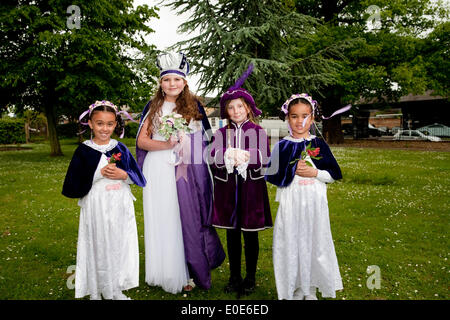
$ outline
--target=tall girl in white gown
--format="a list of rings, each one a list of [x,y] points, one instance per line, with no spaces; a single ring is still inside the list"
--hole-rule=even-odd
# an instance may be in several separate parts
[[[172,293],[177,293],[187,284],[189,276],[185,260],[181,222],[173,163],[175,162],[174,154],[172,149],[161,150],[148,152],[143,165],[143,173],[149,183],[143,190],[145,230],[145,262],[146,267],[145,280],[149,285],[160,286],[166,291]],[[161,116],[170,114],[176,106],[174,102],[165,101],[161,109]],[[156,141],[166,142],[166,139],[155,130],[151,138]]]
[[[145,280],[149,285],[160,286],[166,291],[174,294],[183,290],[189,291],[193,289],[194,283],[204,289],[209,289],[211,282],[210,270],[221,264],[226,257],[217,234],[211,224],[212,204],[212,185],[207,166],[202,157],[205,145],[203,132],[210,126],[203,108],[189,90],[186,79],[189,68],[185,56],[180,53],[165,53],[158,56],[158,65],[161,69],[160,84],[154,97],[144,109],[137,137],[136,151],[138,164],[142,166],[144,175],[148,182],[143,192],[145,235]],[[159,133],[160,125],[160,118],[174,111],[181,115],[189,125],[191,131],[183,136],[183,146],[191,145],[190,159],[183,159],[183,164],[177,164],[174,148],[178,143],[178,137],[173,135],[167,140]],[[200,161],[191,161],[199,156]],[[195,283],[190,282],[191,277]]]
[[[309,130],[317,110],[311,97],[306,94],[296,94],[286,101],[282,109],[283,113],[287,116],[290,135],[279,141],[272,152],[272,156],[269,167],[278,168],[277,173],[265,176],[267,181],[278,186],[276,199],[279,203],[273,234],[273,262],[278,298],[290,300],[317,300],[316,293],[317,288],[321,293],[323,297],[335,297],[335,292],[343,288],[330,227],[328,204],[326,190],[326,184],[342,178],[340,169],[326,142],[310,134]],[[309,144],[311,149],[305,150]],[[307,156],[302,158],[302,152]]]

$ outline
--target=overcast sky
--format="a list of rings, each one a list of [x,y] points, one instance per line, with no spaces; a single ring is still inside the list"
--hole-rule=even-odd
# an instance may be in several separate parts
[[[177,27],[189,18],[188,14],[177,15],[170,9],[166,7],[158,5],[159,0],[134,0],[134,5],[136,6],[146,4],[150,7],[157,6],[160,10],[158,11],[159,19],[152,18],[148,24],[155,32],[147,36],[146,39],[149,44],[153,44],[160,50],[165,50],[169,47],[182,40],[192,37],[192,35],[188,35],[177,33]],[[198,85],[197,86],[198,76],[189,75],[188,78],[189,87],[194,93],[201,94],[197,91]]]

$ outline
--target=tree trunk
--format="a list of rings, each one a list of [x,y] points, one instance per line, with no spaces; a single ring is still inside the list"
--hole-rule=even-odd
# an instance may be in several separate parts
[[[341,127],[341,118],[340,116],[336,116],[332,118],[327,120],[323,120],[323,126],[324,136],[328,144],[340,144],[344,143],[344,138]]]
[[[27,145],[30,141],[29,126],[28,119],[25,123],[25,137],[26,143]]]
[[[56,130],[56,118],[52,107],[48,105],[45,109],[45,115],[47,119],[48,134],[50,146],[51,148],[51,156],[63,156]]]
[[[340,144],[344,143],[344,136],[342,132],[341,123],[341,115],[337,115],[327,120],[323,120],[323,133],[327,143],[332,144]],[[328,117],[339,108],[340,103],[338,98],[334,97],[334,95],[329,96],[331,97],[326,98],[322,105],[322,114],[326,117]]]

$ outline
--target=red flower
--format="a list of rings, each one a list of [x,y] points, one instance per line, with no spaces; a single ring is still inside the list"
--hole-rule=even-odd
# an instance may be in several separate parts
[[[307,152],[310,157],[315,157],[319,154],[320,150],[320,148],[317,148],[313,149],[307,149]]]
[[[109,163],[114,163],[121,160],[121,154],[120,152],[116,154],[113,154],[108,160]]]

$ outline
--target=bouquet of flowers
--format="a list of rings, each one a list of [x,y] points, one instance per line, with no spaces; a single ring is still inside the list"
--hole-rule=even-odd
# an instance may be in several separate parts
[[[300,159],[296,159],[290,162],[290,164],[294,164],[297,161],[301,160],[305,160],[308,154],[310,157],[310,158],[318,160],[322,158],[323,157],[318,156],[320,151],[320,147],[314,148],[311,147],[311,141],[305,148],[305,150],[301,152],[301,157]],[[306,160],[305,164],[312,167],[313,166],[311,162],[307,161]]]
[[[189,128],[187,123],[185,119],[179,114],[174,112],[172,113],[167,115],[160,118],[160,122],[161,124],[159,129],[159,133],[166,139],[169,139],[171,135],[176,135],[179,131],[190,132],[191,129]]]

